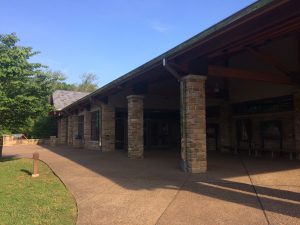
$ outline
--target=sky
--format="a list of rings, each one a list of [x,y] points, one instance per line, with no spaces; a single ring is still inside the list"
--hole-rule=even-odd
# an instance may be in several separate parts
[[[31,60],[42,63],[52,70],[60,70],[65,74],[69,83],[80,83],[80,75],[89,72],[95,73],[99,78],[97,86],[101,86],[132,70],[200,32],[254,2],[254,0],[132,0],[0,0],[0,34],[16,33],[20,41],[17,45],[31,46],[33,50],[41,52]]]

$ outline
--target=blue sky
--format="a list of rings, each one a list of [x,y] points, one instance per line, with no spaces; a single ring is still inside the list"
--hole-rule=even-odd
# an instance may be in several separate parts
[[[141,0],[19,0],[0,0],[0,33],[3,34],[15,32],[21,40],[19,44],[32,47],[36,51],[41,51],[39,55],[35,56],[34,61],[43,63],[53,70],[60,70],[67,75],[67,81],[72,83],[79,82],[79,76],[86,72],[92,72],[97,74],[99,78],[99,87],[124,74],[184,41],[189,38],[255,1],[251,0]]]

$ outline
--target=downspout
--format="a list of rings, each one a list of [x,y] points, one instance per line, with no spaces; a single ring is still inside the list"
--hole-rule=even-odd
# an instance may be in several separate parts
[[[102,125],[102,103],[99,103],[97,100],[95,101],[92,96],[89,99],[89,101],[91,105],[93,104],[97,107],[99,107],[98,121],[99,129],[99,138],[98,145],[101,151],[103,150],[102,142],[103,138]]]
[[[167,62],[166,58],[163,58],[163,59],[162,63],[164,68],[173,76],[180,82],[181,77],[175,69],[169,64]]]
[[[180,103],[180,107],[183,107],[185,110],[185,105],[183,100],[184,96],[181,93],[183,93],[184,90],[185,92],[185,87],[184,83],[181,82],[181,77],[177,71],[170,65],[167,62],[166,58],[164,58],[162,62],[163,66],[172,76],[176,78],[179,83],[180,81]],[[184,148],[185,152],[184,153],[185,159],[181,161],[180,165],[182,169],[184,172],[188,172],[187,165],[187,142],[185,130],[182,126],[180,126],[181,132],[181,138],[185,139],[184,140]],[[186,115],[185,111],[183,112],[182,113],[182,109],[180,109],[180,114],[181,114],[180,118],[181,124],[185,123],[186,121]],[[181,145],[181,149],[182,147],[182,143],[180,143]],[[182,149],[180,150],[182,151]],[[180,153],[182,154],[182,152]]]

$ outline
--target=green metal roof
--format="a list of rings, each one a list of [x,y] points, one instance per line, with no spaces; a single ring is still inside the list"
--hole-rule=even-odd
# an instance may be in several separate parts
[[[109,89],[121,84],[128,80],[133,78],[137,76],[142,72],[144,72],[150,69],[155,66],[162,64],[162,60],[165,58],[176,55],[192,46],[196,43],[210,35],[214,33],[240,19],[257,11],[257,10],[269,5],[274,2],[281,2],[277,0],[260,0],[244,8],[230,16],[194,36],[164,53],[158,56],[142,65],[120,77],[105,85],[90,94],[66,107],[65,109],[70,108],[76,105],[89,99],[93,96],[97,95],[109,90]]]

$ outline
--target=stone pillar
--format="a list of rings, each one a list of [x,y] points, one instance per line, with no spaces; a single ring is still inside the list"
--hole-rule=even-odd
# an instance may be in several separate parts
[[[220,150],[223,151],[227,151],[231,146],[232,148],[232,141],[231,143],[232,137],[232,118],[231,120],[232,115],[231,106],[229,102],[224,102],[220,107]]]
[[[100,124],[100,140],[101,150],[104,152],[114,151],[115,149],[115,109],[113,106],[105,104],[101,104]]]
[[[72,128],[73,137],[72,135],[73,142],[74,140],[78,134],[78,116],[76,115],[73,116],[72,125],[73,123]]]
[[[73,143],[73,147],[74,145],[74,141],[75,141],[78,134],[78,116],[76,115],[73,116],[73,122],[72,120],[73,125],[72,130],[73,135],[72,137]]]
[[[300,161],[300,90],[296,90],[293,96],[294,102],[294,129],[295,145],[295,149],[297,153],[297,157]]]
[[[144,141],[143,118],[143,96],[139,95],[129,95],[131,96],[127,96],[128,102],[128,157],[131,158],[143,158],[144,150]]]
[[[62,144],[66,144],[67,142],[67,118],[61,118],[61,125],[60,123],[61,127],[60,125],[61,129],[60,142]]]
[[[205,83],[206,77],[197,75],[189,75],[182,78],[180,84],[181,110],[181,146],[182,166],[184,171],[194,173],[206,172],[207,168],[206,145],[206,119],[205,88]]]
[[[68,122],[67,126],[69,127],[67,127],[68,131],[67,133],[68,135],[67,140],[67,144],[70,146],[72,146],[73,140],[73,120],[74,116],[70,115],[69,117],[68,115]]]
[[[73,117],[73,135],[72,140],[73,138],[72,146],[75,148],[81,148],[83,147],[83,143],[82,136],[79,140],[78,137],[78,122],[79,116],[75,115]]]
[[[2,136],[3,142],[3,146],[9,146],[13,145],[13,140],[12,135],[4,135]]]
[[[91,112],[87,111],[85,111],[84,114],[84,147],[88,149],[89,147],[89,142],[91,139]]]

